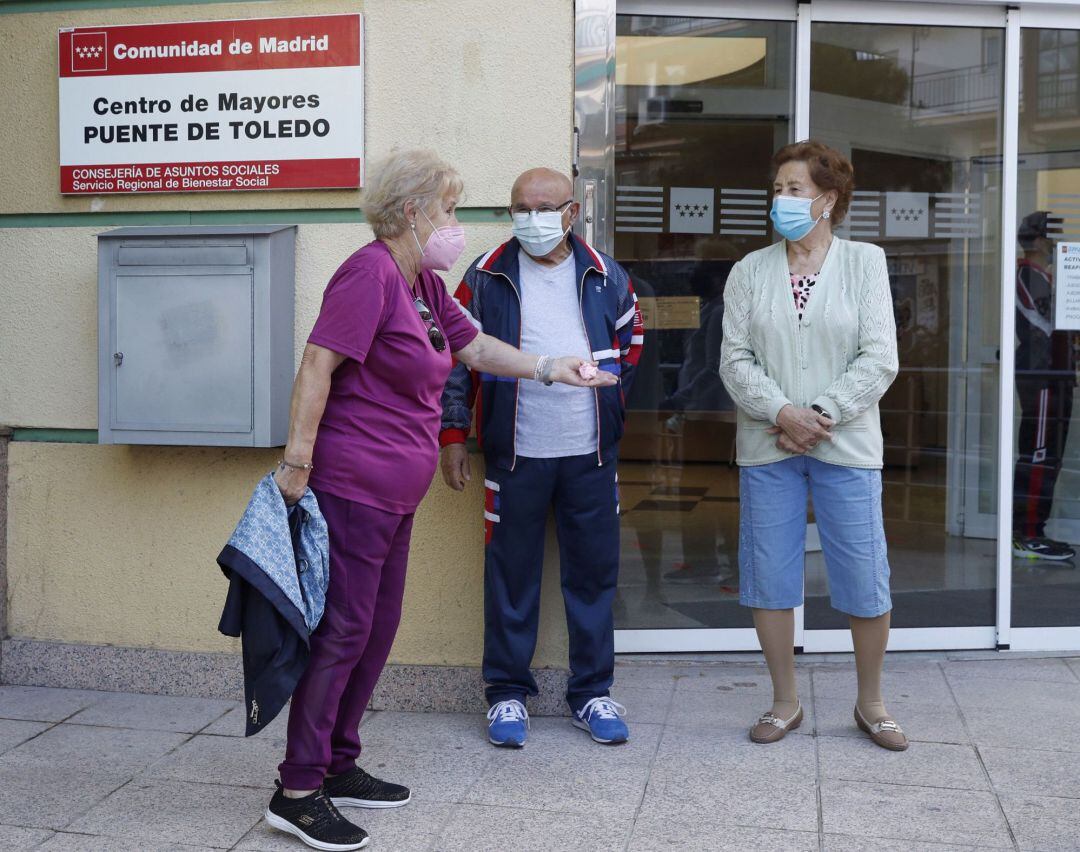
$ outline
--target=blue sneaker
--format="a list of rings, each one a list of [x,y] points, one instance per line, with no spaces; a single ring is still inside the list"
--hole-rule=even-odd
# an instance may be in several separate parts
[[[574,715],[572,723],[575,727],[588,731],[593,740],[602,744],[616,744],[626,742],[629,738],[628,727],[621,717],[626,715],[625,707],[606,696],[599,696],[586,703],[583,708]]]
[[[489,721],[488,731],[489,741],[494,745],[502,747],[519,748],[523,747],[525,743],[529,726],[529,718],[525,707],[519,700],[510,699],[496,703],[488,710],[487,717]]]

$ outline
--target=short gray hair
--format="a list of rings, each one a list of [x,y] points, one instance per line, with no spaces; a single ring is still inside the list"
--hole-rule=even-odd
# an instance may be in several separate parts
[[[408,225],[404,213],[404,205],[411,200],[423,210],[429,210],[447,196],[460,197],[463,189],[463,183],[457,171],[433,151],[426,149],[411,149],[393,152],[374,166],[364,188],[361,207],[377,238],[391,238],[400,234]]]

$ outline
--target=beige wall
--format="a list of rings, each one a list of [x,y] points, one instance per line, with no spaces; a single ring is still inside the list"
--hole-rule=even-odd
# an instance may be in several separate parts
[[[216,632],[227,583],[214,561],[241,514],[256,480],[272,468],[279,451],[18,443],[10,444],[9,527],[9,631],[14,636],[47,640],[188,650],[225,651],[236,649],[233,641]],[[395,663],[479,665],[482,639],[482,462],[474,458],[477,472],[467,493],[457,495],[437,479],[419,511],[413,539],[402,626],[391,655]],[[566,641],[555,564],[548,564],[537,665],[566,665]],[[557,551],[549,541],[549,556]]]
[[[275,2],[142,7],[0,15],[0,80],[4,80],[4,96],[0,101],[0,186],[4,186],[3,212],[55,212],[355,207],[359,195],[354,191],[207,193],[83,197],[63,197],[58,194],[57,149],[58,116],[56,39],[58,27],[357,12],[365,13],[365,134],[368,161],[379,158],[396,146],[434,147],[463,172],[470,206],[498,206],[522,163],[566,169],[570,163],[572,128],[573,0],[531,0],[527,3],[507,3],[496,0],[302,0]],[[526,68],[528,74],[513,74],[514,68]]]
[[[0,424],[15,427],[97,429],[97,235],[108,228],[0,228],[0,270],[4,270],[0,293]],[[317,314],[325,284],[342,260],[373,237],[370,227],[359,224],[317,224],[298,227],[296,254],[295,353],[297,360]],[[507,224],[467,224],[465,252],[455,268],[443,275],[452,290],[473,258],[510,237]]]
[[[257,481],[278,459],[279,450],[138,447],[16,442],[11,445],[8,530],[9,630],[14,637],[206,651],[230,650],[232,643],[215,631],[226,584],[214,562]],[[41,428],[96,428],[96,235],[101,229],[80,228],[0,229],[0,268],[9,269],[0,330],[0,423]],[[482,475],[465,495],[454,494],[437,479],[419,511],[414,536],[403,623],[391,659],[403,663],[479,664],[482,634]],[[315,318],[325,282],[343,258],[372,237],[367,225],[301,225],[297,242],[296,358]],[[565,665],[566,639],[556,582],[558,566],[549,559],[537,665]],[[472,258],[507,238],[505,225],[467,225],[467,252],[446,280],[457,281]]]
[[[465,207],[502,206],[515,175],[526,166],[569,167],[572,116],[573,0],[536,0],[524,5],[491,0],[294,1],[143,7],[0,15],[0,78],[6,87],[0,110],[0,214],[339,208],[355,208],[360,193],[341,191],[119,196],[63,198],[57,193],[56,29],[63,26],[364,11],[366,36],[366,147],[369,162],[397,146],[427,145],[436,149],[461,169],[466,185]],[[165,448],[17,442],[11,445],[8,524],[9,632],[25,638],[206,651],[234,650],[234,643],[215,631],[226,584],[214,562],[258,478],[271,467],[279,451],[205,448]],[[63,429],[96,429],[96,239],[99,227],[0,228],[0,425]],[[479,664],[482,633],[482,477],[475,477],[469,492],[457,496],[437,480],[417,515],[403,624],[391,658],[402,663]],[[342,259],[372,236],[364,225],[307,224],[298,229],[296,283],[296,355],[315,317],[324,283]],[[547,570],[538,665],[566,665],[566,640],[555,570]],[[456,282],[470,259],[507,237],[506,225],[467,225],[467,254],[446,280]]]

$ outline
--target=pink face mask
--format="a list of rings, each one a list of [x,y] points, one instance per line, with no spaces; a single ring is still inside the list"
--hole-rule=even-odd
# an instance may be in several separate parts
[[[434,230],[427,240],[425,245],[421,247],[414,227],[413,235],[417,245],[421,252],[421,268],[425,269],[445,271],[450,269],[464,251],[465,245],[464,229],[460,226],[443,226],[436,229],[427,214],[421,211],[425,218]]]

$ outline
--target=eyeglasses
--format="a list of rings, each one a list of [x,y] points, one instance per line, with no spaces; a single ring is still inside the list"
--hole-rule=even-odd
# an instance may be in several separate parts
[[[436,351],[441,352],[445,350],[446,346],[446,341],[440,329],[436,326],[431,312],[421,297],[417,296],[414,300],[414,304],[421,318],[427,326],[427,331],[429,339]]]
[[[535,209],[531,209],[521,206],[511,206],[506,208],[511,215],[538,213],[545,213],[560,212],[575,200],[571,199],[557,206],[553,206],[549,204],[542,205]]]

